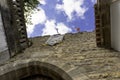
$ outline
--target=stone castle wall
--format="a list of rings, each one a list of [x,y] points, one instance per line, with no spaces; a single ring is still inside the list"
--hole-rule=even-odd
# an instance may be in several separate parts
[[[0,13],[0,52],[1,52],[7,49],[7,44],[5,39],[5,35],[2,22],[1,15]]]
[[[38,69],[38,67],[34,66],[35,64],[36,66],[38,62],[41,67],[43,65],[39,62],[48,63],[54,65],[63,70],[74,80],[120,80],[120,56],[119,52],[113,51],[115,50],[110,50],[103,48],[96,47],[95,33],[93,32],[88,33],[86,32],[82,32],[84,33],[71,34],[67,34],[64,36],[64,40],[59,44],[52,46],[46,45],[45,43],[49,37],[50,36],[42,37],[38,37],[30,39],[33,43],[32,46],[27,49],[22,53],[19,54],[13,58],[12,58],[7,62],[0,66],[0,79],[2,80],[6,80],[10,79],[13,80],[11,76],[17,77],[21,75],[24,75],[29,74],[33,73],[37,71],[41,71],[42,69],[42,73],[44,73],[44,69],[42,68]],[[18,71],[18,68],[24,68],[22,67],[26,66],[26,69]],[[52,69],[60,73],[58,70],[59,69],[51,68],[52,71]],[[32,68],[29,68],[29,65],[33,65],[33,66]],[[14,73],[9,74],[8,73],[8,72],[12,71]],[[51,67],[52,66],[46,65],[47,67]],[[8,74],[8,75],[3,76],[4,74]],[[28,72],[25,74],[24,73],[24,72]],[[17,75],[15,73],[16,71]],[[63,74],[62,74],[63,76],[65,75]],[[50,71],[46,72],[47,73]],[[54,79],[57,80],[59,79]],[[69,80],[71,79],[66,79]]]
[[[6,40],[6,36],[5,35],[2,21],[1,16],[1,12],[0,15],[0,63],[5,61],[8,60],[10,56],[9,55],[8,48]]]

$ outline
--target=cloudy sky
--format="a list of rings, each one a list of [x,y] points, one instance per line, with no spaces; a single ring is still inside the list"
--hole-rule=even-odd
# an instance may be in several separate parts
[[[94,5],[96,2],[96,0],[42,0],[40,1],[42,5],[38,5],[38,9],[39,7],[40,11],[38,11],[33,14],[32,15],[32,20],[31,20],[33,24],[31,25],[27,25],[27,29],[28,37],[43,36],[47,35],[51,35],[61,33],[59,34],[71,33],[75,33],[79,31],[89,31],[87,32],[93,31],[95,27],[94,18]]]

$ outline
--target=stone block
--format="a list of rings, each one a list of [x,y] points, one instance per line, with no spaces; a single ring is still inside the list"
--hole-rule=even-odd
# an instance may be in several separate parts
[[[0,64],[8,60],[9,58],[10,60],[10,55],[8,50],[7,50],[0,52]]]

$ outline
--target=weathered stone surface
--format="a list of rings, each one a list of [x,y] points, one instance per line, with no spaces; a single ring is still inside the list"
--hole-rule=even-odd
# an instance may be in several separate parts
[[[5,62],[10,59],[10,55],[8,50],[3,50],[5,51],[0,52],[0,64],[4,62]]]
[[[1,17],[1,11],[0,13],[0,52],[1,52],[7,49],[6,37],[5,34],[3,26],[3,23]]]
[[[62,43],[58,44],[54,46],[49,46],[44,44],[46,40],[47,40],[49,36],[43,37],[32,38],[31,40],[33,43],[33,45],[27,49],[26,50],[24,53],[19,54],[13,58],[9,61],[0,66],[0,75],[4,74],[5,72],[10,71],[12,70],[13,66],[21,64],[29,63],[31,61],[35,61],[48,63],[56,66],[60,68],[70,75],[73,79],[74,80],[119,80],[120,78],[120,53],[113,50],[109,50],[104,48],[100,48],[96,47],[95,33],[93,32],[88,33],[86,32],[82,32],[84,33],[70,34],[66,34]],[[20,67],[19,65],[18,67]]]
[[[64,37],[64,35],[57,34],[55,35],[50,36],[46,42],[45,43],[52,46],[61,42],[62,42],[62,41]]]
[[[3,61],[4,62],[10,58],[10,54],[9,53],[7,44],[6,39],[5,32],[3,27],[3,23],[1,17],[1,11],[0,13],[0,65]]]

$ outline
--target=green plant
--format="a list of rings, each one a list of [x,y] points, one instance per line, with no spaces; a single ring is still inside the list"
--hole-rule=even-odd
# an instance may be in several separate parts
[[[41,3],[37,0],[24,0],[24,12],[25,20],[27,24],[32,24],[31,19],[31,14],[36,13],[34,12],[40,10],[38,9],[37,8],[38,4],[39,4]]]

